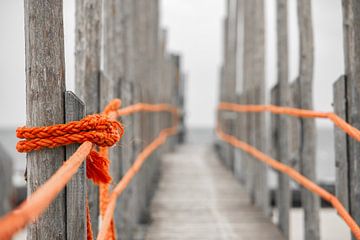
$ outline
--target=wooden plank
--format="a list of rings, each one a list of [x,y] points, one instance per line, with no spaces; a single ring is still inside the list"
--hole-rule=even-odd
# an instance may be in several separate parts
[[[83,239],[85,240],[87,237],[86,218],[86,167],[84,162],[80,167],[76,174],[72,178],[66,186],[66,217],[67,227],[66,231],[67,235],[67,239],[72,240]],[[85,106],[83,102],[73,93],[69,91],[65,91],[65,121],[67,122],[76,121],[82,119],[85,115]],[[74,144],[66,146],[65,152],[66,150],[66,160],[75,152],[79,145],[80,144]]]
[[[86,114],[92,114],[101,112],[99,100],[100,102],[100,71],[101,49],[101,39],[102,33],[101,29],[102,17],[102,1],[96,0],[76,0],[76,13],[75,17],[76,21],[75,38],[75,91],[77,95],[86,105]],[[99,223],[98,219],[99,215],[99,193],[98,188],[91,180],[87,180],[88,201],[92,225],[94,236],[97,236]]]
[[[63,12],[63,8],[62,1],[50,0],[51,1],[32,0],[24,2],[25,16],[25,42],[26,76],[26,100],[27,126],[32,127],[59,124],[64,122],[65,63],[64,58]],[[40,218],[28,226],[27,239],[66,239],[66,215],[65,194],[62,190],[58,196]],[[27,186],[29,195],[33,192],[49,178],[63,163],[65,156],[65,151],[63,147],[52,149],[46,149],[39,151],[35,151],[27,154]]]
[[[288,7],[287,0],[278,0],[277,3],[277,67],[278,89],[278,95],[277,97],[279,106],[289,106],[289,95],[288,72],[289,72],[288,65],[288,24],[287,9]],[[289,178],[283,174],[278,174],[278,190],[279,222],[279,227],[286,239],[289,239],[289,213],[291,201],[291,194],[289,186]],[[280,115],[278,117],[279,122],[278,131],[278,160],[284,164],[289,165],[290,159],[289,149],[290,141],[289,120],[288,116]]]
[[[302,109],[313,109],[313,78],[314,58],[313,33],[311,7],[311,0],[298,0],[298,18],[300,41],[300,69],[299,73],[300,81],[300,92],[301,96],[300,101]],[[302,130],[300,167],[301,173],[316,183],[316,128],[314,119],[301,119]],[[320,202],[318,196],[302,188],[302,203],[304,210],[304,221],[305,225],[304,234],[304,238],[310,240],[316,240],[320,238],[319,223],[319,206]]]
[[[360,19],[360,2],[352,0],[342,0],[343,10],[343,18],[344,40],[345,66],[347,99],[347,112],[348,122],[355,128],[360,129],[360,114],[359,110],[360,98],[360,40],[360,25],[358,24]],[[360,203],[359,199],[360,193],[360,143],[351,138],[348,138],[349,147],[348,145],[349,167],[348,165],[349,173],[349,203],[350,213],[358,224],[360,224]]]
[[[335,192],[337,197],[341,202],[348,211],[349,209],[349,174],[348,157],[347,153],[348,149],[347,134],[340,129],[334,126],[335,160],[336,171]],[[347,111],[346,90],[346,80],[345,76],[341,76],[333,85],[334,99],[333,107],[336,114],[343,119],[347,120],[347,116],[346,111]]]
[[[276,226],[263,213],[261,209],[252,205],[246,191],[236,180],[232,173],[223,166],[210,146],[200,145],[193,146],[184,144],[176,151],[164,157],[162,167],[162,175],[159,186],[151,206],[153,220],[145,236],[145,240],[186,239],[262,239],[266,240],[275,239],[280,240],[284,239]]]

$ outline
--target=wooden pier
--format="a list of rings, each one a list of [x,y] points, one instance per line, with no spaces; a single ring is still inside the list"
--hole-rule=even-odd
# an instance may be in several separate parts
[[[245,190],[235,178],[223,165],[217,158],[216,154],[212,147],[207,145],[185,145],[180,147],[173,153],[167,155],[163,158],[161,170],[162,174],[157,191],[150,207],[152,222],[145,236],[145,240],[163,240],[167,239],[178,240],[202,239],[213,240],[225,240],[260,239],[265,240],[275,239],[279,240],[284,239],[276,226],[265,216],[261,210],[252,204]]]

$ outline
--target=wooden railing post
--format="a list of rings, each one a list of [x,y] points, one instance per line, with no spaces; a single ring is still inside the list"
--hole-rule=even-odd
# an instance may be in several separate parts
[[[101,36],[101,23],[102,1],[96,0],[76,0],[76,25],[75,56],[75,90],[80,99],[82,99],[86,105],[86,114],[100,113],[100,70]],[[97,236],[99,223],[98,219],[99,215],[99,196],[98,187],[90,180],[86,181],[87,188],[88,202],[89,206],[93,232],[95,237]]]
[[[277,0],[277,55],[278,87],[277,96],[278,104],[282,106],[289,106],[288,62],[288,38],[287,9],[288,7],[287,0]],[[289,178],[283,174],[278,174],[278,197],[279,227],[286,239],[289,239],[289,213],[291,206],[291,193],[289,185]],[[290,161],[289,146],[290,139],[289,136],[289,120],[288,116],[280,115],[278,117],[278,134],[277,159],[288,166]]]
[[[337,197],[348,211],[349,209],[349,172],[348,143],[347,134],[340,129],[335,126],[334,129],[335,157],[336,176],[335,187],[335,192]],[[334,83],[333,88],[334,104],[333,102],[334,111],[338,116],[347,121],[347,111],[346,88],[346,77],[342,76]]]
[[[66,231],[68,240],[87,239],[86,216],[86,166],[85,161],[80,167],[76,174],[72,178],[66,186],[66,219],[67,227]],[[85,115],[85,105],[73,92],[65,91],[65,121],[67,122],[76,121],[82,119]],[[72,144],[67,146],[66,147],[66,160],[75,152],[79,145],[80,144]]]
[[[313,41],[314,43],[313,34],[311,7],[311,0],[298,0],[298,17],[300,41],[300,68],[299,72],[300,84],[300,107],[303,109],[313,109],[313,90],[312,86],[313,82],[313,70],[314,60]],[[300,169],[303,175],[316,182],[316,128],[314,119],[301,119],[301,127],[302,133],[301,146]],[[320,238],[319,219],[319,206],[320,204],[319,197],[305,189],[302,189],[302,203],[304,210],[304,221],[305,227],[304,234],[304,238],[308,240],[316,240]]]
[[[65,79],[64,41],[63,26],[63,8],[62,1],[52,0],[47,1],[37,0],[29,0],[24,3],[25,13],[25,45],[26,67],[26,100],[27,126],[31,127],[36,126],[43,126],[64,123],[65,117],[64,101]],[[66,239],[66,205],[65,192],[62,191],[40,218],[28,226],[27,239]],[[60,147],[53,149],[46,149],[32,152],[27,154],[27,179],[28,195],[33,192],[41,185],[62,165],[65,158],[65,147]]]
[[[347,110],[347,119],[350,124],[360,130],[360,113],[359,109],[360,103],[360,58],[359,60],[360,52],[360,2],[353,0],[342,0],[343,10],[344,47],[345,59],[346,88]],[[360,143],[351,138],[348,138],[348,154],[349,158],[348,163],[349,174],[348,178],[349,200],[349,209],[351,214],[359,225],[360,223],[360,203],[359,199],[360,193]]]

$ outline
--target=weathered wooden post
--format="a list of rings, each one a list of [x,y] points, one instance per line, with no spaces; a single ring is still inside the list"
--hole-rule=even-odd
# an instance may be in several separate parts
[[[225,21],[225,33],[224,60],[224,78],[221,86],[224,90],[223,95],[221,100],[224,102],[236,102],[236,65],[237,53],[236,49],[237,45],[237,0],[227,0],[227,17]],[[233,170],[234,153],[235,151],[233,147],[226,143],[224,143],[224,158],[225,164],[229,169]],[[234,120],[235,114],[230,112],[223,112],[222,115],[222,120],[225,131],[230,134],[234,133],[232,126],[234,124]]]
[[[147,0],[141,0],[139,1],[134,1],[134,42],[135,48],[134,61],[136,68],[134,75],[134,96],[137,102],[149,102],[148,91],[149,66],[148,43],[148,27]],[[148,180],[150,177],[148,169],[148,159],[138,174],[137,198],[139,218],[139,223],[144,223],[148,222],[148,215],[147,202],[149,181]],[[150,141],[149,128],[149,118],[148,120],[149,113],[139,113],[135,115],[135,132],[136,146],[135,155],[136,157]]]
[[[87,239],[86,216],[86,167],[84,162],[79,169],[66,186],[66,227],[67,225],[66,234],[67,235],[66,239],[83,239]],[[85,115],[85,106],[83,102],[71,92],[67,91],[65,93],[65,121],[67,122],[76,121],[82,119]],[[76,150],[79,144],[73,144],[66,146],[66,158],[69,158]]]
[[[277,0],[277,67],[278,89],[277,94],[278,104],[282,106],[289,106],[288,62],[288,30],[287,9],[288,7],[287,0]],[[278,183],[277,202],[279,214],[279,227],[286,239],[289,239],[289,213],[291,206],[291,193],[289,185],[289,179],[286,175],[279,173],[278,178]],[[280,126],[277,127],[278,133],[277,159],[288,166],[290,161],[289,146],[290,139],[289,136],[289,120],[287,116],[283,115],[279,115],[277,124]]]
[[[313,109],[313,67],[314,63],[313,38],[313,33],[311,7],[311,0],[298,0],[298,16],[300,40],[300,68],[299,72],[300,84],[300,105],[302,109]],[[301,146],[300,169],[303,175],[316,182],[316,128],[314,119],[301,119],[301,129],[302,133]],[[305,239],[312,240],[320,239],[319,222],[319,197],[312,193],[302,188],[302,204],[304,209]]]
[[[253,87],[253,60],[254,42],[254,38],[253,17],[254,11],[253,2],[248,1],[244,1],[244,32],[243,71],[243,78],[244,80],[243,87],[245,95],[245,104],[253,104],[251,97],[251,90]],[[254,166],[254,161],[249,155],[245,155],[245,161],[247,162],[246,183],[246,188],[249,194],[252,201],[254,201],[254,179],[253,175],[256,174],[253,172]],[[252,113],[246,113],[246,136],[245,141],[252,145],[253,141]]]
[[[76,0],[76,24],[75,55],[75,90],[80,99],[82,99],[86,105],[86,114],[100,113],[100,92],[99,85],[100,77],[101,31],[102,1],[96,0]],[[88,200],[90,211],[93,232],[95,237],[97,236],[99,223],[98,219],[99,213],[99,196],[98,187],[95,186],[91,180],[86,181],[87,188]]]
[[[247,104],[265,104],[265,77],[264,73],[265,67],[265,39],[264,30],[265,26],[264,11],[264,4],[263,0],[259,0],[255,1],[245,1],[244,8],[244,56],[243,60],[244,64],[244,89],[247,93]],[[253,178],[247,180],[248,191],[250,191],[250,195],[257,206],[261,207],[263,211],[267,214],[269,213],[269,204],[267,180],[267,167],[255,160],[251,158],[252,160],[248,165],[248,171],[254,170],[250,174],[249,178]],[[249,124],[249,129],[247,141],[262,151],[267,152],[266,141],[266,134],[265,113],[249,113],[247,124]]]
[[[64,47],[63,20],[63,8],[62,1],[52,0],[47,1],[35,0],[25,1],[24,7],[25,9],[25,45],[26,67],[26,100],[27,126],[44,126],[63,123],[65,119],[64,110],[65,72]],[[27,239],[66,239],[66,205],[65,192],[62,191],[40,218],[28,226]],[[28,195],[34,191],[41,185],[62,165],[65,158],[65,147],[61,147],[53,149],[46,149],[32,152],[27,154],[27,179]]]
[[[352,0],[343,0],[343,16],[344,42],[345,62],[347,110],[348,122],[358,129],[360,129],[360,113],[359,109],[360,101],[360,32],[360,26],[359,22],[360,18],[360,2]],[[349,182],[349,206],[350,212],[359,225],[360,223],[360,203],[359,199],[360,193],[360,143],[351,138],[348,138],[348,154],[349,158],[348,162],[349,176],[348,180]]]
[[[335,126],[334,128],[335,158],[336,175],[335,190],[337,198],[338,198],[347,210],[349,210],[349,158],[347,153],[349,145],[348,143],[347,134],[342,130]],[[348,121],[347,115],[346,84],[346,77],[342,76],[334,83],[333,88],[334,104],[333,102],[334,111],[338,116],[347,121]]]

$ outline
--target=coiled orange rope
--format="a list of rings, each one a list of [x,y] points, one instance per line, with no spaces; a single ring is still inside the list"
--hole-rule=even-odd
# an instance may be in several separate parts
[[[218,136],[224,141],[240,149],[273,168],[289,176],[295,181],[310,191],[318,195],[333,206],[341,217],[349,227],[357,240],[360,240],[360,227],[347,211],[338,199],[333,195],[313,182],[309,179],[302,175],[294,169],[274,159],[255,148],[231,135],[224,133],[218,125],[216,131]],[[294,108],[282,107],[271,105],[243,105],[232,103],[220,103],[217,110],[223,110],[241,112],[263,112],[268,111],[277,114],[284,114],[292,116],[307,118],[327,118],[334,122],[337,126],[355,139],[360,141],[359,130],[353,127],[335,114],[333,113],[326,113],[309,110],[306,110]]]
[[[109,184],[111,180],[109,172],[108,147],[119,141],[124,132],[122,125],[114,119],[121,115],[126,115],[141,111],[167,111],[176,114],[177,112],[176,108],[166,104],[155,104],[153,105],[141,103],[119,110],[121,102],[118,98],[109,103],[101,115],[90,115],[79,121],[47,127],[30,128],[22,127],[17,130],[17,137],[26,139],[19,141],[17,148],[19,152],[28,152],[45,148],[52,148],[73,143],[82,143],[75,153],[40,187],[17,208],[4,216],[0,220],[0,239],[10,239],[13,235],[39,216],[46,209],[77,171],[86,158],[87,164],[87,176],[91,178],[94,182],[100,185],[101,192],[100,197],[101,197],[102,215],[108,212],[107,207],[109,203],[113,205],[113,193],[110,198],[109,189]],[[102,231],[106,233],[107,239],[114,239],[115,235],[113,230],[114,224],[112,217],[104,219],[110,223],[108,227],[104,224]],[[88,205],[87,207],[87,215],[88,239],[92,239],[92,233]],[[168,129],[161,131],[161,139],[173,133],[174,129],[171,127],[171,131]],[[100,147],[100,154],[93,150],[94,144]],[[126,186],[122,180],[120,184],[125,190]],[[117,187],[114,192],[118,192]]]
[[[45,127],[22,127],[17,129],[17,137],[26,139],[18,141],[17,148],[18,152],[28,152],[45,148],[52,148],[66,145],[74,143],[83,143],[78,149],[58,170],[44,185],[39,188],[26,200],[16,209],[0,219],[0,239],[8,239],[19,230],[38,217],[56,197],[75,173],[86,158],[86,167],[87,177],[91,179],[96,183],[108,184],[111,180],[109,172],[109,160],[99,155],[96,151],[92,150],[94,144],[100,146],[112,146],[122,137],[124,130],[121,124],[114,120],[110,119],[106,116],[116,113],[117,108],[120,107],[120,100],[114,99],[105,109],[106,114],[98,115],[90,115],[81,120],[68,123]],[[87,213],[88,237],[92,238],[92,231],[87,206]]]

